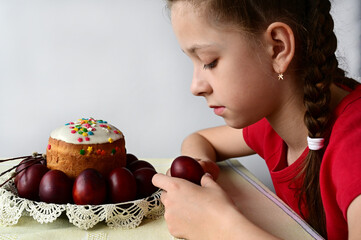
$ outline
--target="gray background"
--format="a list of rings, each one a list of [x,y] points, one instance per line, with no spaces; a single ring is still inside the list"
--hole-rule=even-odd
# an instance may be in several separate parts
[[[139,0],[135,1],[109,0],[34,0],[30,1],[0,0],[0,157],[4,158],[30,154],[34,151],[45,152],[49,134],[51,130],[67,122],[83,117],[91,117],[107,120],[122,130],[126,137],[127,150],[142,158],[173,158],[179,155],[181,141],[188,134],[198,129],[224,124],[223,120],[213,114],[203,99],[192,96],[189,90],[192,76],[192,65],[189,59],[182,53],[173,34],[168,14],[163,0]],[[339,54],[342,58],[342,65],[349,71],[351,76],[360,76],[360,47],[361,37],[360,0],[338,0],[335,4],[336,30],[340,40]],[[272,188],[268,173],[262,159],[252,156],[240,160],[268,186]]]

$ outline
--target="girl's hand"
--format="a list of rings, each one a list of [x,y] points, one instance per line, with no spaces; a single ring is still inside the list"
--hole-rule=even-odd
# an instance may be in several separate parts
[[[161,196],[161,200],[165,207],[165,212],[164,217],[167,223],[169,231],[172,235],[179,238],[194,239],[223,239],[229,231],[230,226],[234,226],[230,222],[233,218],[229,216],[240,214],[232,201],[216,182],[212,179],[211,175],[206,173],[202,178],[201,182],[201,186],[194,184],[183,179],[170,177],[163,174],[156,174],[153,178],[153,184],[158,187],[164,190]]]

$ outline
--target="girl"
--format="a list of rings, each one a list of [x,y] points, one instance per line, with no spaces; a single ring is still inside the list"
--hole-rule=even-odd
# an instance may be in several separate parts
[[[206,171],[216,178],[218,170],[215,161],[257,153],[264,158],[269,169],[278,196],[312,225],[320,234],[329,239],[361,239],[361,176],[361,88],[356,81],[345,77],[344,71],[339,68],[335,53],[337,42],[334,32],[329,0],[169,0],[168,5],[175,34],[183,51],[190,57],[194,65],[194,73],[191,88],[193,95],[205,97],[209,107],[214,109],[214,113],[224,118],[227,125],[199,131],[186,138],[182,145],[182,153],[198,159]],[[271,235],[254,225],[239,212],[231,200],[212,178],[210,174],[203,176],[200,187],[183,180],[158,174],[153,177],[153,183],[164,190],[162,200],[165,206],[165,218],[172,236],[190,239],[275,239]]]

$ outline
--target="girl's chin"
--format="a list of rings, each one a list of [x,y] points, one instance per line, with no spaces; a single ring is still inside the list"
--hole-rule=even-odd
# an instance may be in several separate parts
[[[257,121],[252,121],[251,119],[247,119],[240,117],[237,118],[237,117],[232,118],[228,116],[223,118],[226,124],[230,127],[237,129],[241,129],[253,124],[254,123],[258,121],[259,119],[255,120]]]
[[[247,126],[247,125],[243,123],[243,125],[241,122],[233,120],[231,120],[224,118],[225,122],[226,122],[227,126],[237,129],[241,129]]]

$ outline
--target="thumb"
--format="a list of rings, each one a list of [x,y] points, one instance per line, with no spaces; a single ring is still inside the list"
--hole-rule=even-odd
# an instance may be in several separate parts
[[[206,173],[202,176],[201,181],[201,186],[204,187],[218,187],[217,183],[214,180],[211,174],[207,173]]]

